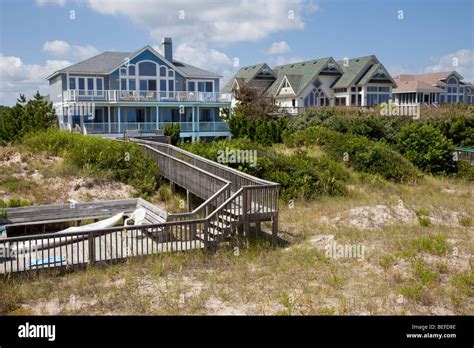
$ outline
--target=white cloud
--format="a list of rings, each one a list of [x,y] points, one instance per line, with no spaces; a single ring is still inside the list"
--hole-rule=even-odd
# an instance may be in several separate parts
[[[66,0],[36,0],[36,2],[39,6],[43,6],[49,4],[56,4],[60,6],[64,6],[66,2]]]
[[[223,77],[222,81],[226,81],[237,71],[238,67],[234,66],[234,61],[224,53],[215,49],[209,48],[204,42],[196,42],[192,43],[182,43],[175,48],[174,54],[174,58],[206,70],[222,75]]]
[[[68,66],[72,63],[66,60],[47,60],[45,65],[31,64],[24,64],[19,57],[0,55],[0,105],[14,105],[20,94],[25,94],[27,98],[32,96],[38,90],[45,95],[49,93],[47,80],[45,78],[53,72]]]
[[[474,83],[474,51],[469,49],[459,49],[458,51],[443,56],[433,57],[429,58],[434,64],[425,68],[425,72],[435,72],[455,70],[461,74],[464,78],[464,81]]]
[[[42,47],[43,52],[47,53],[53,56],[62,57],[67,57],[81,59],[86,59],[98,54],[99,52],[94,46],[90,45],[83,46],[77,45],[71,45],[67,42],[62,40],[54,40],[52,41],[46,41]]]
[[[162,1],[142,0],[124,1],[94,0],[87,0],[90,9],[102,14],[129,18],[133,22],[139,26],[147,29],[154,40],[159,40],[165,36],[173,37],[177,41],[181,40],[191,42],[198,40],[222,44],[243,41],[257,41],[264,38],[273,33],[291,30],[300,30],[304,28],[304,16],[313,13],[318,10],[318,6],[311,0],[246,0],[226,1],[204,0],[199,1],[187,0]],[[39,4],[44,4],[46,0],[40,0]]]
[[[280,55],[285,54],[290,52],[291,50],[288,44],[284,41],[279,41],[281,42],[274,42],[266,51],[267,54],[272,55]]]

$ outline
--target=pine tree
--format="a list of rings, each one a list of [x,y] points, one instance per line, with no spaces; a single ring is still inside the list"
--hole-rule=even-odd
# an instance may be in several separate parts
[[[54,109],[51,102],[45,101],[38,91],[31,100],[27,101],[24,95],[20,95],[15,106],[9,109],[3,110],[0,119],[0,145],[6,145],[6,144],[20,141],[26,134],[33,131],[44,130],[56,124],[57,120]]]

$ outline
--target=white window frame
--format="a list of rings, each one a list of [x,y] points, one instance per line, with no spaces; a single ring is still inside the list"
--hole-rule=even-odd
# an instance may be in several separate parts
[[[170,68],[165,65],[161,65],[155,61],[149,60],[141,60],[134,63],[130,63],[125,66],[119,67],[119,90],[123,92],[121,81],[122,78],[126,79],[126,91],[136,91],[140,92],[140,80],[156,80],[156,92],[168,92],[168,81],[172,80],[175,86],[176,73],[175,69]],[[155,76],[143,76],[139,74],[139,65],[144,62],[148,62],[152,63],[156,65],[156,72]],[[135,69],[135,75],[129,75],[129,67],[134,65]],[[166,80],[166,90],[161,91],[161,80]],[[131,79],[135,80],[135,84],[136,88],[133,90],[130,89],[130,81]],[[166,76],[160,76],[160,70],[163,66],[166,70]],[[169,71],[173,71],[173,77],[169,77]],[[122,69],[126,69],[126,74],[122,74]],[[173,92],[177,91],[175,89]]]

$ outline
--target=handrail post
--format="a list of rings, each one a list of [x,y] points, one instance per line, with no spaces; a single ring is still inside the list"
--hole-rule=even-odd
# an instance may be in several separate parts
[[[93,231],[91,232],[89,232],[89,238],[88,242],[89,252],[89,264],[91,265],[95,263],[95,232]]]
[[[247,187],[244,187],[242,193],[242,212],[243,226],[244,234],[247,238],[249,235],[249,220],[247,212],[248,209],[247,204],[247,195],[248,197]]]
[[[204,222],[204,227],[203,225],[204,232],[203,230],[204,234],[203,238],[204,240],[204,249],[207,250],[209,246],[208,237],[208,231],[209,223],[207,218]]]

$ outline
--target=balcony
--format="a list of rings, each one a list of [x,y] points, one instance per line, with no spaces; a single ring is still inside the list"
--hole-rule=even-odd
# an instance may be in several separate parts
[[[119,123],[115,122],[107,123],[94,123],[86,122],[84,126],[88,134],[121,134],[127,131],[138,131],[147,134],[154,134],[157,129],[163,129],[168,124],[173,124],[170,122],[123,122]],[[200,122],[194,124],[194,131],[192,122],[180,122],[181,130],[182,133],[191,133],[222,132],[229,132],[228,124],[225,122],[221,122]]]
[[[63,100],[65,102],[122,102],[174,102],[215,103],[230,103],[233,95],[229,93],[207,92],[189,92],[185,91],[169,92],[147,91],[131,91],[109,90],[65,90]]]

